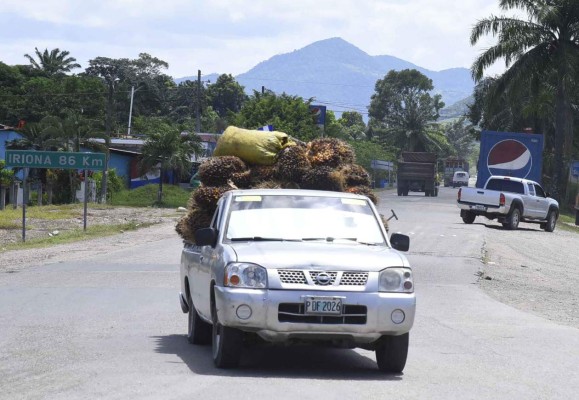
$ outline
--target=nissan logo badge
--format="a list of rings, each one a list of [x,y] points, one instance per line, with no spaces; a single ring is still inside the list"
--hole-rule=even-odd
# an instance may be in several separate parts
[[[329,285],[331,282],[331,277],[326,273],[320,273],[316,276],[316,280],[319,285]]]

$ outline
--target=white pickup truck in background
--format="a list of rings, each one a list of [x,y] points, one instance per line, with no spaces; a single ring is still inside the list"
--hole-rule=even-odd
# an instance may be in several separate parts
[[[519,178],[502,176],[491,176],[486,183],[484,189],[467,187],[459,189],[457,202],[464,223],[472,224],[477,216],[483,216],[491,220],[496,219],[506,228],[513,230],[517,229],[520,222],[539,223],[542,229],[551,233],[555,228],[559,213],[559,205],[557,201],[549,197],[538,183],[533,181]]]

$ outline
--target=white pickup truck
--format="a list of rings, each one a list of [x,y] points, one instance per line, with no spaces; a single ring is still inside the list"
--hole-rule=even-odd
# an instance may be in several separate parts
[[[520,222],[539,223],[542,229],[551,233],[555,228],[559,212],[559,205],[557,201],[549,197],[538,183],[533,181],[519,178],[503,176],[491,176],[487,181],[484,188],[463,188],[459,189],[457,202],[463,222],[467,224],[472,224],[477,216],[484,216],[489,219],[496,219],[507,229],[516,230]]]
[[[250,189],[228,191],[219,201],[210,227],[195,231],[195,244],[186,244],[182,252],[180,300],[182,311],[189,314],[188,340],[193,344],[212,344],[213,361],[218,368],[235,367],[239,362],[242,349],[252,344],[267,342],[287,345],[308,343],[348,348],[360,347],[375,351],[379,370],[390,373],[401,373],[406,363],[410,330],[413,325],[416,304],[411,267],[401,251],[408,251],[409,237],[395,232],[388,238],[376,208],[367,197],[347,193],[296,189]]]

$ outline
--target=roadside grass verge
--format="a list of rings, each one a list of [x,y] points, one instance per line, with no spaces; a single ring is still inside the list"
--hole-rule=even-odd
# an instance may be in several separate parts
[[[161,203],[157,203],[158,185],[154,184],[150,184],[131,190],[123,190],[112,195],[111,204],[115,206],[148,207],[171,208],[184,207],[185,208],[192,192],[175,185],[163,185],[163,199]]]
[[[58,205],[36,206],[26,206],[26,219],[33,218],[47,220],[57,220],[74,218],[79,216],[79,212],[82,215],[83,210],[82,205],[76,204],[69,205]],[[22,225],[22,208],[12,209],[14,208],[6,208],[0,212],[0,229],[19,229]]]
[[[579,226],[575,226],[575,215],[570,213],[561,213],[557,225],[560,229],[571,232],[579,233]]]
[[[61,232],[57,235],[40,238],[28,239],[26,242],[12,243],[4,245],[0,248],[0,254],[4,251],[37,248],[42,248],[62,244],[81,241],[95,238],[115,235],[127,231],[132,231],[154,225],[153,223],[146,223],[128,222],[128,223],[109,225],[102,225],[88,226],[86,232],[81,228]]]

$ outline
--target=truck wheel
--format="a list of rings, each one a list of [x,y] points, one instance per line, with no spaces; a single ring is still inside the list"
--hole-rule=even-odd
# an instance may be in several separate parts
[[[408,196],[409,191],[408,189],[404,189],[403,192],[403,196]]]
[[[189,311],[188,316],[188,332],[187,336],[189,343],[199,345],[206,345],[211,343],[211,333],[212,328],[210,324],[201,319],[196,310],[193,304],[190,296],[188,296]]]
[[[425,193],[425,197],[429,197],[431,196],[431,192],[430,190],[426,190]]]
[[[544,230],[547,232],[553,232],[556,226],[557,216],[557,212],[554,210],[550,210],[548,213],[547,217],[547,221],[545,225],[544,226]]]
[[[516,207],[511,210],[511,211],[509,215],[506,220],[506,223],[507,229],[512,230],[516,230],[518,227],[520,220],[521,213],[520,208]]]
[[[378,367],[380,371],[392,373],[398,373],[402,372],[406,364],[409,341],[409,333],[398,336],[381,336],[382,343],[375,349]]]
[[[219,323],[214,303],[212,306],[213,325],[212,336],[212,353],[214,364],[218,368],[226,369],[227,368],[234,368],[238,366],[240,360],[243,341],[243,335],[240,330],[233,328],[224,326]]]
[[[397,195],[400,196],[402,195],[402,190],[399,186],[397,189]]]
[[[476,216],[477,215],[473,213],[469,211],[467,213],[466,211],[462,217],[464,223],[467,224],[472,224],[475,220]]]

